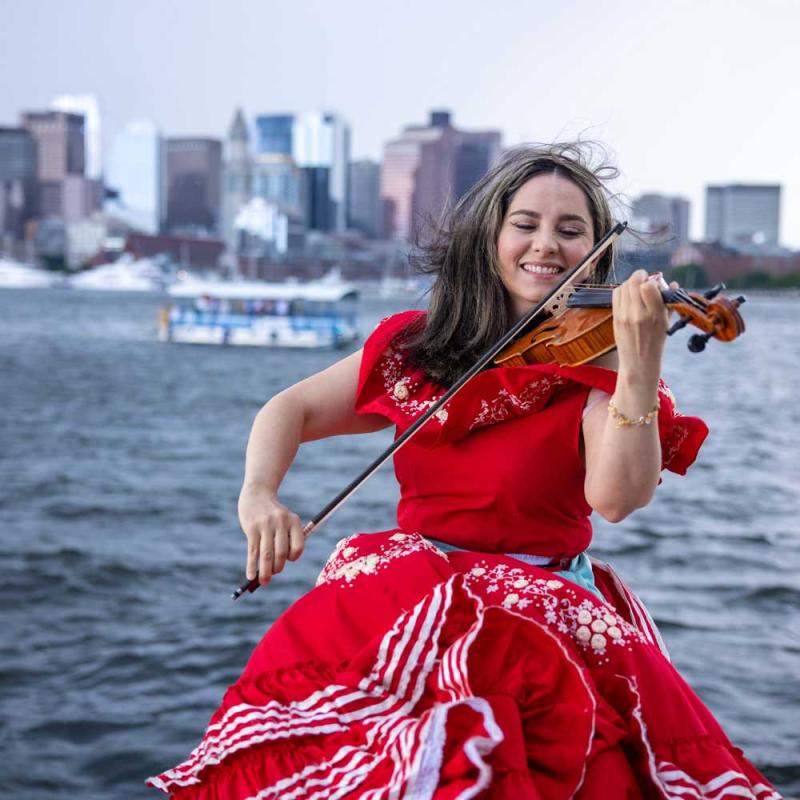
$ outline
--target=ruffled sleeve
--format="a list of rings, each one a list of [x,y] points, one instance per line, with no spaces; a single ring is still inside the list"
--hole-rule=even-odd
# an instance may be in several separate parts
[[[658,422],[662,454],[662,469],[683,475],[695,461],[700,448],[708,434],[709,430],[705,422],[697,417],[684,415],[678,412],[675,398],[671,390],[664,380],[660,378],[658,390],[659,407]],[[559,372],[565,377],[588,386],[599,389],[610,395],[615,391],[617,372],[600,367],[584,366],[582,367],[559,367]]]
[[[559,392],[577,384],[597,388],[612,395],[617,379],[614,371],[595,366],[565,367],[555,364],[488,369],[478,374],[419,431],[415,439],[422,446],[431,447],[461,439],[477,429],[535,413],[549,405]],[[433,382],[409,360],[407,352],[397,344],[401,333],[425,313],[420,311],[406,311],[384,319],[367,339],[364,345],[355,404],[356,411],[361,414],[378,414],[392,421],[401,433],[445,393],[445,388]],[[660,406],[658,419],[662,450],[662,468],[682,475],[694,461],[709,429],[701,419],[678,414],[673,394],[662,380],[659,385]]]

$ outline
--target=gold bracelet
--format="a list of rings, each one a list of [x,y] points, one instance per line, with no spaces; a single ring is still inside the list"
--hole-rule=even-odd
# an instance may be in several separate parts
[[[659,409],[658,402],[651,411],[637,418],[630,418],[626,416],[619,411],[614,403],[613,398],[609,399],[608,409],[609,413],[614,420],[617,428],[632,426],[636,427],[646,425],[650,425],[657,416]]]

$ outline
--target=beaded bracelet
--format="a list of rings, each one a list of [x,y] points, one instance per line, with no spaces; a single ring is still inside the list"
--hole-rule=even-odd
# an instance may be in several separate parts
[[[650,412],[636,418],[630,418],[621,413],[617,408],[612,397],[609,401],[608,406],[609,413],[614,420],[617,428],[629,426],[636,426],[650,425],[657,415],[660,407],[657,403]]]

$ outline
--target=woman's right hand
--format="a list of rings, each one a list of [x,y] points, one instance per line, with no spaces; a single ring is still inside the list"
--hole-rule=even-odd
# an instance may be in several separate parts
[[[240,492],[238,507],[240,525],[247,538],[247,553],[246,576],[249,581],[257,576],[261,585],[267,584],[273,575],[282,571],[287,559],[296,560],[302,554],[304,547],[303,527],[299,517],[278,501],[276,493],[265,487],[245,484]]]

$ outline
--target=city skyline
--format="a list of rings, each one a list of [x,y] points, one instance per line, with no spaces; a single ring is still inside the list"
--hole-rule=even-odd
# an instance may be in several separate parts
[[[352,127],[352,159],[380,159],[384,145],[411,123],[423,123],[432,108],[449,108],[460,129],[501,129],[505,147],[526,140],[550,141],[579,135],[604,142],[623,174],[615,187],[630,199],[647,191],[684,196],[692,202],[691,236],[703,238],[705,187],[710,184],[782,183],[781,242],[800,249],[800,155],[776,143],[792,129],[799,110],[788,81],[800,63],[789,38],[800,19],[800,6],[777,0],[730,5],[717,0],[695,5],[679,0],[666,7],[620,1],[611,15],[583,0],[550,5],[510,2],[501,10],[448,1],[429,8],[413,0],[401,11],[381,3],[367,7],[346,0],[334,9],[307,0],[290,9],[236,0],[220,15],[213,4],[119,3],[113,10],[91,0],[65,6],[45,0],[32,9],[16,1],[6,5],[0,39],[7,75],[14,76],[0,98],[0,123],[14,126],[23,110],[49,107],[58,94],[97,94],[103,116],[103,149],[106,161],[115,134],[135,117],[153,118],[165,136],[225,136],[234,109],[243,106],[247,115],[320,109],[340,113]],[[115,30],[128,32],[128,38],[100,34]]]

